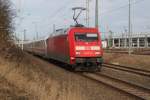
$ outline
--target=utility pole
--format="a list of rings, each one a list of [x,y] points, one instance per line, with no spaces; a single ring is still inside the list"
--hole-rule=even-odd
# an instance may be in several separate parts
[[[95,9],[95,27],[98,28],[99,28],[99,22],[98,24],[99,20],[98,17],[99,19],[99,13],[97,12],[99,12],[98,8],[99,4],[98,6],[98,0],[96,0]]]
[[[24,30],[22,36],[22,42],[21,45],[22,43],[21,47],[23,51],[24,48],[24,44],[26,32],[26,30]]]
[[[53,25],[53,33],[57,32],[56,31],[56,27],[54,23]]]
[[[38,36],[37,25],[36,28],[36,37],[38,41],[39,36]]]
[[[14,39],[16,43],[17,41],[17,35],[15,31],[14,35]]]
[[[38,22],[31,22],[33,23],[35,27],[36,38],[38,41],[39,36],[38,36],[37,23]]]
[[[24,41],[26,41],[26,29],[24,29]]]
[[[17,0],[18,7],[17,8],[18,13],[20,14],[21,10],[21,0]]]
[[[86,1],[86,24],[89,28],[89,13],[90,11],[89,6],[89,2],[91,1],[87,0]]]
[[[124,47],[127,48],[127,43],[128,31],[126,27],[124,25],[123,29],[124,27],[124,39],[125,37],[124,43]]]
[[[129,51],[128,52],[130,56],[131,54],[132,43],[131,30],[131,0],[129,0],[129,19],[128,32],[129,45]]]

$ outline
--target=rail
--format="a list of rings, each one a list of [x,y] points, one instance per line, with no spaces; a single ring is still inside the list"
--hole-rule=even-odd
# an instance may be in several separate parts
[[[83,73],[82,76],[83,76],[90,79],[100,83],[102,83],[108,86],[120,91],[125,93],[129,95],[131,95],[140,99],[145,100],[149,100],[150,98],[150,90],[136,85],[134,84],[129,83],[122,80],[117,79],[110,76],[99,73]]]
[[[148,77],[150,77],[150,71],[136,68],[125,66],[113,64],[104,63],[103,66],[104,67],[105,67],[118,70],[124,71],[136,74]]]

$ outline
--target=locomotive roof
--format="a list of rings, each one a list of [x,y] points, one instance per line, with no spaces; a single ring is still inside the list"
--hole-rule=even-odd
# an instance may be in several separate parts
[[[67,34],[68,28],[61,28],[63,29],[58,29],[49,36],[51,37],[56,36],[64,34]]]
[[[66,28],[58,29],[53,33],[49,36],[51,37],[60,35],[64,35],[67,34],[67,31],[73,29],[80,29],[78,28],[83,29],[96,29],[94,28],[82,27],[76,27],[72,26],[74,27]]]

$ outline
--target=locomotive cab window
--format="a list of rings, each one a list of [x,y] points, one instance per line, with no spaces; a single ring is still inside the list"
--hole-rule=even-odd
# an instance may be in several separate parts
[[[75,40],[78,41],[89,42],[98,41],[98,34],[96,33],[76,33],[75,36]]]

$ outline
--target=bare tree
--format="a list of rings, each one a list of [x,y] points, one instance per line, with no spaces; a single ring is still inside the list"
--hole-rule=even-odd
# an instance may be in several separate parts
[[[14,14],[11,8],[11,4],[9,0],[0,0],[0,43],[5,43],[9,41],[10,40],[11,40],[12,34],[13,32],[12,33],[13,29],[12,20],[14,16]]]

